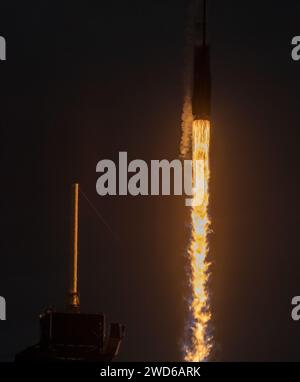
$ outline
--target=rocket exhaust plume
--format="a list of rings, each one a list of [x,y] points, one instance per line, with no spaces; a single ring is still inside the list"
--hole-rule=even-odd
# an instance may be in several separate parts
[[[209,301],[208,281],[209,277],[208,246],[207,238],[210,222],[208,214],[209,190],[209,153],[210,131],[210,79],[209,48],[206,42],[206,0],[196,1],[192,3],[191,13],[198,15],[193,18],[193,52],[192,56],[193,78],[187,86],[187,93],[185,98],[183,114],[181,148],[181,154],[184,158],[190,153],[193,164],[193,201],[191,209],[191,235],[188,247],[190,295],[189,300],[189,319],[187,323],[183,349],[185,361],[194,362],[207,360],[212,351],[212,339],[209,333],[211,316]],[[202,9],[202,20],[198,17]],[[191,70],[191,65],[187,65],[187,71]]]

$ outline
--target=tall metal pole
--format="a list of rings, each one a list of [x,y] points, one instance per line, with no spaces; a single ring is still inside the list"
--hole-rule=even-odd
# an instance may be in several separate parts
[[[70,263],[70,282],[68,294],[68,306],[69,310],[74,311],[79,311],[80,306],[78,290],[78,204],[79,184],[75,182],[72,186],[71,207],[71,240]]]

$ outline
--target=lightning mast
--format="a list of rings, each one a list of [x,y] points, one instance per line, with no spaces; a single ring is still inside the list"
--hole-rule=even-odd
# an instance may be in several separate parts
[[[78,289],[78,208],[79,186],[78,182],[72,185],[71,204],[71,234],[70,256],[69,283],[70,283],[68,292],[67,297],[67,308],[69,311],[78,312],[80,311],[80,305]]]

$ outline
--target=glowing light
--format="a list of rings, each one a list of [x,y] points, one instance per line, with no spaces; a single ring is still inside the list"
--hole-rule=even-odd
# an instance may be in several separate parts
[[[211,316],[207,286],[209,275],[209,263],[207,259],[208,250],[207,235],[210,223],[208,215],[208,211],[209,194],[208,190],[209,176],[209,154],[210,122],[207,120],[194,120],[192,127],[192,148],[193,170],[193,203],[191,209],[192,232],[188,252],[190,263],[191,300],[189,308],[191,315],[191,321],[189,325],[189,330],[190,336],[184,348],[184,359],[189,362],[206,361],[211,352],[212,346],[212,339],[209,335],[208,328]]]

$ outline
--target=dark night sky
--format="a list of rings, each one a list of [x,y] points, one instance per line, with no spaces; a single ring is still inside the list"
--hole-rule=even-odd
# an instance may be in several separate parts
[[[0,294],[7,298],[8,321],[0,323],[0,360],[9,359],[16,352],[35,342],[38,337],[38,315],[46,305],[53,304],[62,310],[65,300],[66,272],[68,249],[69,184],[77,179],[114,232],[113,236],[84,201],[80,199],[80,285],[82,309],[87,312],[106,312],[110,320],[125,322],[127,331],[119,360],[156,361],[180,359],[180,342],[184,325],[186,284],[184,252],[187,236],[186,208],[181,197],[99,197],[95,190],[97,161],[106,158],[117,160],[119,150],[128,151],[130,159],[175,159],[178,154],[183,88],[186,0],[76,1],[43,1],[38,2],[2,1],[0,7],[0,34],[7,39],[7,62],[0,62],[0,123],[1,186]],[[298,93],[300,86],[300,63],[291,60],[291,37],[300,34],[298,1],[219,1],[211,0],[209,6],[209,31],[212,50],[212,109],[211,191],[210,208],[213,232],[210,236],[212,267],[212,303],[218,359],[235,361],[299,360],[297,343],[300,338],[300,324],[290,320],[291,298],[300,294],[299,199],[300,183],[298,179],[299,151]]]

